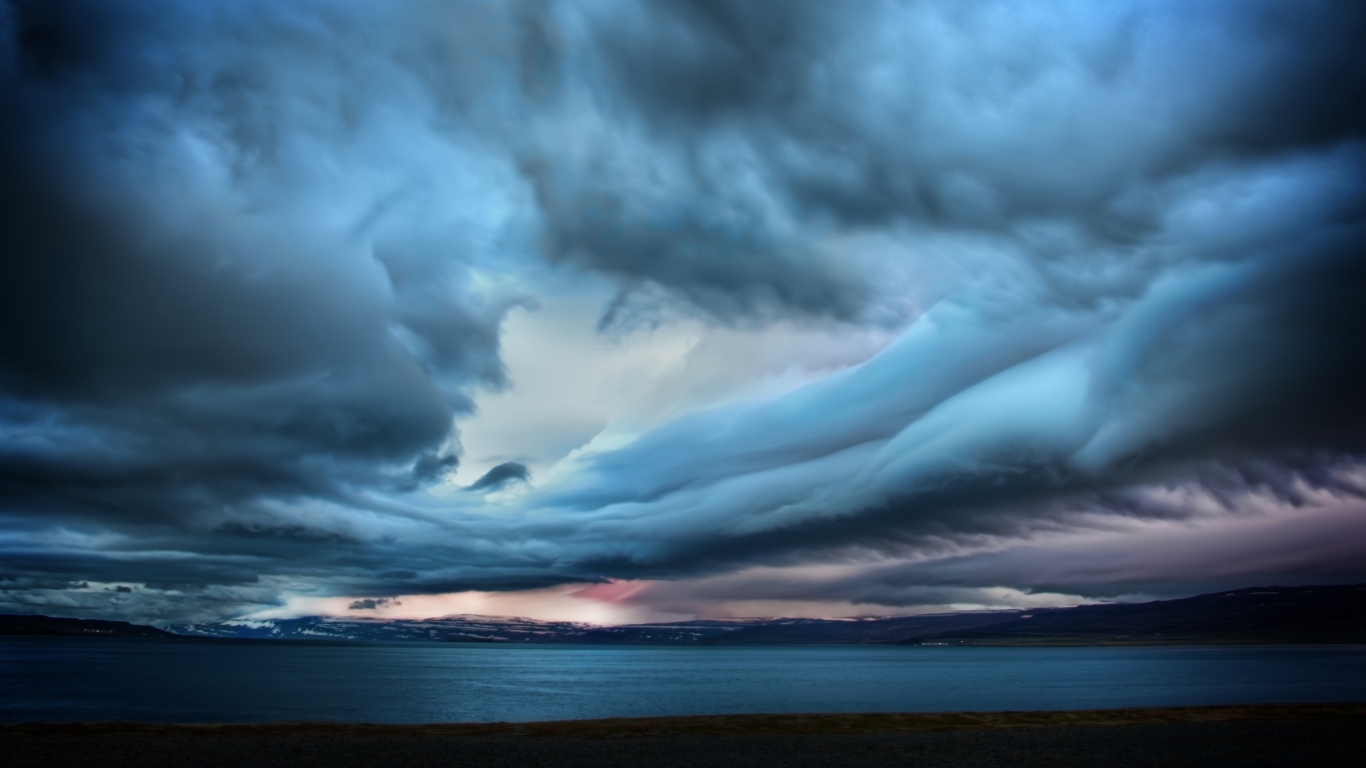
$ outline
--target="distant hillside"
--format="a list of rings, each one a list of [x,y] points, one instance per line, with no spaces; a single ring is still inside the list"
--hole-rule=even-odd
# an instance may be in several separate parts
[[[421,640],[454,642],[649,645],[746,645],[928,643],[986,645],[1246,643],[1366,643],[1366,585],[1298,588],[1259,587],[1174,600],[1131,604],[1120,603],[1027,611],[974,612],[877,619],[767,619],[711,620],[605,627],[582,623],[540,621],[532,619],[460,615],[424,620],[392,620],[315,617],[176,626],[170,629],[186,635],[245,638],[368,640]]]
[[[702,641],[709,644],[744,645],[775,644],[883,644],[900,642],[911,638],[935,636],[946,632],[964,630],[1009,621],[1020,615],[1019,611],[971,612],[876,619],[839,620],[779,619],[757,623]]]
[[[170,628],[180,634],[199,637],[385,641],[408,641],[417,640],[451,642],[607,644],[618,645],[732,645],[896,643],[910,638],[933,635],[1013,619],[1018,611],[995,613],[970,613],[878,619],[762,619],[710,620],[603,627],[584,623],[542,621],[528,618],[461,615],[421,620],[387,620],[360,618],[307,617],[292,619],[241,620],[210,624],[178,625]]]
[[[40,615],[0,615],[0,635],[55,636],[105,636],[128,637],[175,637],[176,635],[153,627],[133,624],[127,622],[86,619],[57,618]]]
[[[1258,587],[1175,600],[1130,604],[1106,604],[1034,611],[988,626],[946,632],[934,637],[907,638],[904,642],[985,645],[1253,643],[1366,643],[1366,586]]]
[[[420,620],[393,620],[315,616],[290,619],[244,620],[167,627],[176,634],[195,637],[299,640],[464,642],[507,644],[715,645],[870,644],[1037,645],[1244,643],[1366,643],[1366,585],[1292,588],[1259,587],[1174,600],[1144,603],[1088,605],[1073,608],[959,613],[876,619],[804,619],[800,618],[709,620],[604,627],[585,623],[545,621],[526,618],[459,615]],[[59,635],[172,636],[162,630],[119,622],[27,616],[0,616],[0,634]]]
[[[580,636],[599,628],[591,624],[545,621],[516,617],[495,617],[471,615],[457,615],[423,620],[388,620],[368,618],[307,617],[283,619],[238,620],[224,622],[170,626],[171,630],[183,635],[204,637],[311,640],[490,642],[560,642]]]

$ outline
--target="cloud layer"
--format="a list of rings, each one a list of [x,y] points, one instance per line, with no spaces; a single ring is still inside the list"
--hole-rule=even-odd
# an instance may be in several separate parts
[[[239,615],[310,595],[376,606],[395,596],[644,579],[635,599],[703,606],[723,584],[736,598],[896,607],[973,603],[992,589],[1088,596],[1181,593],[1210,578],[1360,578],[1363,432],[1366,205],[1366,12],[1351,3],[949,3],[556,2],[478,3],[10,2],[0,29],[0,607],[188,620]],[[596,295],[609,288],[593,326],[555,331],[638,339],[672,325],[779,338],[897,336],[872,358],[796,388],[754,389],[572,445],[529,446],[459,486],[462,423],[478,433],[480,399],[520,384],[503,365],[504,320],[547,299]],[[1099,575],[1081,549],[1125,521],[1198,529],[1181,559],[1138,556],[1173,546],[1152,528],[1106,539],[1105,547],[1149,563],[1126,576]],[[585,387],[561,354],[526,374]],[[1212,532],[1237,529],[1258,542],[1221,547]],[[785,588],[754,585],[764,570],[790,574]],[[1284,534],[1301,520],[1328,549]],[[1224,568],[1253,550],[1265,568]],[[793,366],[828,353],[791,352]]]

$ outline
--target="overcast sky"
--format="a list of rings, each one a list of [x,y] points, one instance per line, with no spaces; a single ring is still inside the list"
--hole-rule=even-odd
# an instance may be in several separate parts
[[[851,616],[1176,596],[1238,586],[1366,581],[1366,6],[1352,1],[993,2],[324,0],[6,0],[0,17],[0,611],[166,622],[309,614],[427,616],[471,611],[608,622],[761,615]]]

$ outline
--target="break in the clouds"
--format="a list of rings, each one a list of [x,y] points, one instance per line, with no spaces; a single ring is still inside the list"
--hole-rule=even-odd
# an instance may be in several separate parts
[[[157,620],[221,618],[308,604],[369,611],[507,593],[616,606],[660,616],[782,612],[879,612],[1165,594],[1257,582],[1362,578],[1366,280],[1366,11],[1351,2],[457,2],[8,1],[0,25],[0,608]]]

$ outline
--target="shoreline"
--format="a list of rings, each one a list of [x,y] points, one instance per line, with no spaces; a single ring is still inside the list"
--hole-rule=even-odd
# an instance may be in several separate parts
[[[889,768],[898,767],[983,768],[1006,765],[1027,768],[1084,768],[1107,765],[1174,768],[1323,767],[1366,765],[1366,703],[1335,704],[1168,707],[1063,711],[700,716],[539,722],[387,725],[357,723],[166,724],[158,723],[0,723],[0,751],[14,768],[119,768],[123,766],[181,768],[338,768],[357,767],[602,768],[748,768],[778,764],[786,768]]]
[[[454,723],[383,723],[316,721],[238,723],[76,722],[0,722],[0,736],[16,734],[48,735],[119,734],[242,735],[259,734],[340,734],[478,736],[567,736],[600,737],[698,735],[761,735],[815,733],[845,734],[1169,724],[1275,720],[1366,719],[1366,702],[1343,703],[1220,705],[1073,710],[895,713],[833,713],[706,715],[542,721]]]

